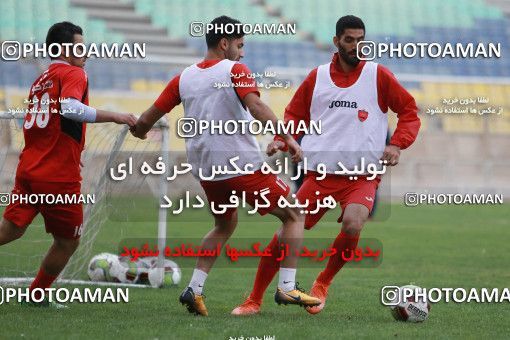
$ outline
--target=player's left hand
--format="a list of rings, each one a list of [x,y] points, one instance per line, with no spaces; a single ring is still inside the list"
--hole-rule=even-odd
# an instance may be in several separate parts
[[[383,155],[381,158],[382,161],[387,161],[386,165],[389,166],[394,166],[398,164],[400,155],[400,147],[393,145],[387,145],[384,150]]]
[[[126,124],[130,127],[136,126],[135,125],[137,121],[137,117],[134,115],[132,114],[118,113],[116,114],[115,115],[113,121],[118,124]]]
[[[285,146],[285,143],[281,141],[277,140],[275,140],[268,144],[267,148],[266,149],[266,153],[268,156],[272,156],[273,155],[278,151],[280,150],[284,150]]]

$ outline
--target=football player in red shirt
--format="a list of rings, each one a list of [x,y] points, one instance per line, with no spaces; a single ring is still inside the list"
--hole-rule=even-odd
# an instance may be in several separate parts
[[[30,88],[29,97],[30,104],[24,120],[23,130],[25,145],[20,155],[17,169],[13,194],[24,195],[49,195],[79,195],[81,189],[80,160],[85,141],[86,123],[112,122],[133,126],[136,122],[135,115],[98,110],[88,106],[88,81],[84,68],[87,57],[77,57],[72,54],[72,49],[61,48],[60,56],[52,59],[49,68],[38,77]],[[61,272],[78,246],[83,226],[83,212],[81,204],[48,204],[42,203],[32,204],[19,200],[7,206],[0,224],[0,245],[8,243],[21,237],[39,212],[43,216],[46,232],[52,234],[54,241],[29,289],[48,288]],[[57,55],[59,48],[50,44],[72,44],[83,43],[82,28],[69,22],[55,23],[49,30],[46,39],[46,48],[53,48],[52,54]],[[48,303],[46,299],[41,305],[58,307],[61,305]]]
[[[375,63],[362,61],[357,57],[357,44],[365,39],[365,25],[359,17],[346,16],[339,19],[336,25],[336,34],[333,41],[338,50],[329,64],[322,65],[312,71],[299,87],[285,111],[285,121],[322,121],[323,130],[321,135],[304,135],[301,145],[310,167],[310,159],[326,163],[331,160],[335,163],[339,161],[346,164],[353,160],[358,163],[362,157],[372,156],[373,162],[386,161],[388,166],[394,166],[398,163],[401,149],[409,147],[416,139],[420,125],[415,100],[402,86],[388,69]],[[381,176],[369,181],[366,175],[351,181],[348,176],[332,174],[329,170],[324,180],[317,180],[312,168],[307,175],[297,194],[299,201],[304,202],[307,198],[311,201],[330,195],[341,205],[342,213],[338,221],[342,223],[341,231],[332,244],[337,254],[330,257],[325,269],[319,274],[312,287],[311,294],[321,299],[321,305],[305,308],[311,314],[318,314],[324,307],[328,290],[334,277],[345,263],[340,254],[347,249],[353,250],[357,246],[360,233],[373,207],[375,195]],[[252,292],[245,302],[231,312],[235,315],[249,315],[259,313],[263,295],[278,269],[279,264],[274,257],[263,257],[260,261]],[[386,146],[388,108],[397,113],[398,123],[389,145]],[[322,207],[317,213],[307,215],[305,219],[305,229],[311,229],[328,209]],[[268,156],[286,148],[285,142],[276,136],[274,141],[267,146]],[[269,246],[274,254],[277,250],[277,243],[271,242]],[[316,205],[312,204],[306,208],[310,211],[316,210]]]

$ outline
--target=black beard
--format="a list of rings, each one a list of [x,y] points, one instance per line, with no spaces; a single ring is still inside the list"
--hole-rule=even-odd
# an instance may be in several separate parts
[[[353,56],[350,56],[345,49],[339,46],[338,50],[339,54],[340,57],[349,65],[354,67],[358,65],[360,61],[361,60],[357,58],[357,55]]]

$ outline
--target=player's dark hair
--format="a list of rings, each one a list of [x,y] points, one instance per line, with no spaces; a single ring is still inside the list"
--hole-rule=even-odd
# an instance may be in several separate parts
[[[206,35],[206,43],[208,48],[215,48],[223,37],[229,40],[238,39],[245,35],[240,21],[227,16],[223,15],[212,20],[210,24],[212,29],[207,30]]]
[[[361,18],[357,17],[353,15],[342,16],[337,22],[336,25],[336,36],[339,37],[343,34],[346,29],[363,29],[365,32],[365,26]]]
[[[54,55],[58,52],[58,48],[55,46],[53,46],[50,51],[50,45],[53,44],[74,43],[74,34],[83,34],[82,27],[75,25],[70,22],[64,21],[52,25],[48,31],[46,38],[46,46],[50,55]],[[57,59],[52,57],[51,57],[51,59]]]

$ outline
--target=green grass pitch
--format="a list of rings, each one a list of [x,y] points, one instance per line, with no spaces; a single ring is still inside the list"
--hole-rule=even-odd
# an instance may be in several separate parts
[[[24,308],[16,304],[0,304],[0,338],[74,338],[213,339],[220,339],[274,336],[279,339],[400,338],[507,338],[510,333],[510,304],[442,303],[433,304],[429,319],[421,324],[411,324],[394,321],[388,309],[380,304],[380,288],[386,285],[402,285],[410,283],[426,287],[495,287],[499,288],[510,287],[510,211],[509,206],[429,206],[409,208],[394,203],[387,220],[367,223],[362,237],[378,238],[384,246],[383,264],[376,268],[346,268],[341,271],[332,285],[326,307],[321,314],[312,316],[297,306],[278,306],[273,301],[276,279],[271,285],[265,297],[261,314],[253,317],[234,317],[229,314],[251,288],[256,268],[213,268],[205,285],[206,302],[210,316],[206,318],[190,315],[178,302],[178,296],[190,279],[191,268],[183,268],[183,278],[179,287],[164,289],[130,289],[128,304],[71,304],[68,310]],[[95,244],[94,253],[107,250],[114,252],[118,247],[120,229],[123,237],[155,237],[157,228],[155,222],[124,222],[108,221]],[[4,255],[28,251],[34,255],[45,253],[50,240],[41,228],[30,228],[24,240],[0,247],[0,275],[5,276],[9,269],[24,263],[11,263],[12,256]],[[235,237],[270,238],[278,224],[276,218],[255,216],[251,218],[241,218]],[[194,223],[169,217],[168,237],[202,237],[210,227],[212,220],[203,213]],[[339,229],[336,213],[330,214],[312,230],[305,232],[305,237],[335,238]],[[320,268],[298,268],[297,279],[308,291]]]

